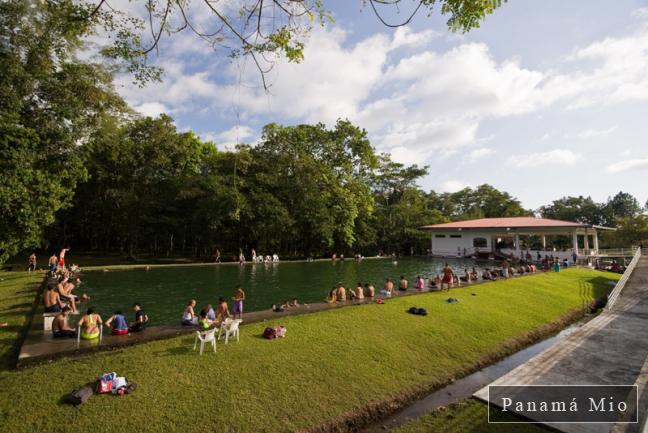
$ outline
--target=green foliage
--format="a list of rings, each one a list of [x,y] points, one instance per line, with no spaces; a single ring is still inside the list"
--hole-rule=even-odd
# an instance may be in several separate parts
[[[583,269],[570,269],[564,272],[545,274],[454,289],[452,295],[461,301],[455,304],[446,304],[447,293],[434,293],[390,299],[383,305],[374,304],[333,310],[242,326],[240,341],[217,345],[217,355],[207,351],[202,357],[192,350],[194,336],[185,336],[77,358],[67,358],[21,370],[0,372],[0,420],[6,432],[32,432],[95,431],[99,425],[102,432],[178,432],[187,430],[187,421],[201,413],[200,421],[214,431],[261,432],[284,432],[303,431],[365,408],[371,402],[379,402],[424,386],[444,383],[482,358],[497,359],[509,353],[501,345],[560,318],[609,290],[609,280],[620,276]],[[65,394],[109,371],[116,371],[139,385],[136,392],[127,397],[94,396],[79,409],[55,403]],[[287,327],[287,338],[271,341],[260,338],[264,328],[280,323]],[[423,318],[405,313],[414,300],[431,314]],[[120,422],[106,422],[106,414],[120,414]]]
[[[435,4],[441,4],[441,13],[450,16],[447,22],[448,28],[454,31],[460,31],[465,33],[475,28],[479,28],[481,22],[503,4],[507,0],[423,0],[422,3],[429,9],[431,14]]]
[[[540,207],[539,211],[543,217],[548,218],[597,225],[603,225],[608,222],[604,216],[603,211],[603,205],[597,203],[590,197],[578,196],[580,197],[565,197],[553,201],[552,204]]]

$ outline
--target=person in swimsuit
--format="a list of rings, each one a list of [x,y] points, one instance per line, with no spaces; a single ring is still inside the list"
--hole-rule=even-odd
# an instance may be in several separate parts
[[[28,263],[28,270],[29,272],[37,270],[36,269],[36,256],[35,252],[31,252],[33,253],[29,256]]]
[[[454,273],[452,269],[447,262],[446,262],[442,271],[443,275],[443,279],[442,279],[440,288],[443,290],[443,284],[447,284],[447,290],[449,290],[454,284]]]
[[[335,303],[337,299],[337,288],[335,287],[333,287],[330,291],[326,299],[326,302],[329,303]]]
[[[400,276],[399,285],[399,291],[407,291],[409,282],[408,281],[403,275]]]
[[[54,338],[76,338],[77,334],[76,330],[70,327],[67,320],[69,315],[71,311],[71,308],[66,306],[55,318],[52,324],[52,330]]]
[[[424,278],[420,275],[419,274],[416,278],[415,283],[415,287],[418,291],[422,291],[425,287],[425,282]]]
[[[44,305],[45,307],[44,312],[49,313],[61,312],[62,308],[66,305],[61,301],[59,293],[55,290],[55,286],[51,285],[47,285],[47,290],[44,296]]]
[[[339,283],[337,285],[336,300],[337,302],[341,302],[346,301],[346,289],[341,285],[343,284]]]
[[[54,253],[49,259],[48,265],[51,272],[53,272],[56,270],[58,263],[58,259],[56,255]]]
[[[239,286],[236,290],[233,299],[233,310],[234,318],[236,318],[237,313],[239,317],[242,321],[243,306],[243,302],[245,299],[245,294],[242,288]]]
[[[370,298],[373,298],[375,295],[375,288],[372,284],[368,283],[366,283],[365,286],[366,292],[366,296]]]
[[[364,300],[364,290],[361,282],[358,282],[356,287],[355,290],[355,297],[359,300]]]
[[[223,297],[220,297],[219,300],[216,313],[216,318],[215,322],[219,323],[225,320],[225,318],[231,318],[232,316],[229,311],[227,303]]]
[[[196,300],[192,299],[187,305],[183,313],[182,318],[181,324],[187,326],[194,326],[198,324],[198,319],[194,312],[194,308],[196,304]]]
[[[61,279],[57,287],[58,292],[62,300],[72,306],[72,311],[76,313],[77,312],[76,303],[76,296],[71,293],[74,288],[74,284],[70,283],[69,282],[67,277]]]
[[[125,317],[121,311],[116,311],[106,322],[106,326],[111,327],[111,335],[124,335],[128,334],[128,325],[127,321]]]
[[[145,312],[141,309],[141,305],[139,303],[135,303],[133,306],[135,313],[135,321],[129,328],[129,332],[139,332],[144,330],[146,322],[148,322],[149,319]]]
[[[394,287],[393,282],[388,277],[385,282],[384,289],[380,293],[386,297],[391,297],[393,293],[393,289]]]
[[[70,248],[63,248],[60,253],[59,256],[59,258],[58,265],[63,268],[65,267],[65,256],[66,252],[70,250]]]
[[[100,335],[100,328],[103,322],[100,316],[96,313],[94,307],[88,308],[86,313],[79,322],[79,326],[81,327],[81,331],[80,338],[86,340],[92,340],[97,339]]]

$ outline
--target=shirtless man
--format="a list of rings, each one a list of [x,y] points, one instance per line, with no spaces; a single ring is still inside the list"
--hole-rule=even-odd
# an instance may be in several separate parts
[[[59,293],[56,291],[54,286],[49,285],[45,294],[44,297],[45,312],[50,312],[48,313],[56,312],[60,312],[64,306],[63,302],[61,301]]]
[[[242,320],[243,307],[243,302],[245,299],[245,293],[241,287],[237,287],[235,292],[235,296],[232,298],[234,302],[233,307],[234,318],[238,313],[240,319]]]
[[[59,256],[59,258],[58,265],[64,268],[65,266],[65,256],[66,252],[70,250],[70,248],[63,248],[60,253]]]
[[[400,277],[399,284],[399,291],[406,291],[408,288],[408,281],[405,277],[401,275]]]
[[[231,318],[232,316],[229,311],[227,303],[223,297],[220,297],[219,299],[217,308],[216,313],[216,319],[215,321],[220,323],[220,322],[224,321],[225,318]]]
[[[343,284],[339,283],[337,285],[337,301],[339,302],[346,301],[346,289],[341,285]]]
[[[57,287],[59,294],[63,300],[67,302],[71,305],[73,312],[77,312],[76,305],[76,296],[71,293],[74,288],[74,284],[68,282],[68,278],[64,278],[58,285]]]
[[[367,283],[365,284],[366,292],[366,296],[370,298],[373,298],[375,295],[375,289],[373,285],[369,283]]]
[[[357,286],[355,290],[355,297],[360,300],[363,300],[365,296],[364,295],[364,290],[361,282],[358,282]]]
[[[70,327],[67,320],[69,315],[71,311],[71,308],[66,306],[62,310],[54,319],[52,326],[52,330],[54,338],[75,338],[77,334],[76,330]]]
[[[391,297],[393,293],[393,290],[394,286],[392,281],[390,280],[392,279],[387,278],[385,282],[384,288],[383,291],[387,297]]]
[[[454,273],[452,269],[449,265],[450,264],[446,263],[442,271],[443,275],[440,288],[443,290],[443,284],[447,284],[447,290],[449,290],[454,284]]]
[[[52,272],[56,270],[58,263],[58,259],[56,255],[54,253],[49,259],[48,266],[50,270]]]

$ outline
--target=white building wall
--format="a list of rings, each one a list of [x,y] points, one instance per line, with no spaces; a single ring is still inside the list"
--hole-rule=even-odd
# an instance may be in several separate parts
[[[479,247],[479,251],[483,252],[487,251],[491,251],[491,233],[468,231],[459,232],[455,230],[448,232],[433,231],[431,235],[432,237],[432,254],[436,256],[447,256],[452,257],[464,255],[464,248],[467,255],[471,255],[475,252],[474,241],[475,238],[482,238],[486,240],[486,245],[483,247]]]

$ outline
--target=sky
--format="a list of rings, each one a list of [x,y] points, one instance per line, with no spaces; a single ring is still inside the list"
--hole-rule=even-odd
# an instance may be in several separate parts
[[[322,122],[331,127],[338,118],[346,118],[366,130],[373,146],[401,163],[427,165],[430,173],[418,182],[423,189],[447,193],[486,182],[517,197],[526,208],[535,209],[565,195],[585,195],[601,202],[621,190],[632,193],[644,204],[648,198],[648,1],[628,0],[542,0],[510,0],[486,19],[479,28],[462,35],[448,30],[443,15],[420,12],[408,26],[392,29],[381,24],[371,10],[356,0],[326,0],[325,5],[332,12],[336,23],[312,30],[305,49],[305,60],[298,64],[278,61],[268,76],[269,92],[263,90],[258,72],[249,61],[226,59],[186,31],[163,39],[154,63],[164,68],[163,81],[140,88],[125,74],[116,76],[116,90],[136,109],[146,115],[170,114],[180,130],[191,130],[223,149],[238,143],[257,143],[264,125],[271,122],[287,125]],[[401,16],[405,16],[412,3],[403,2]]]

